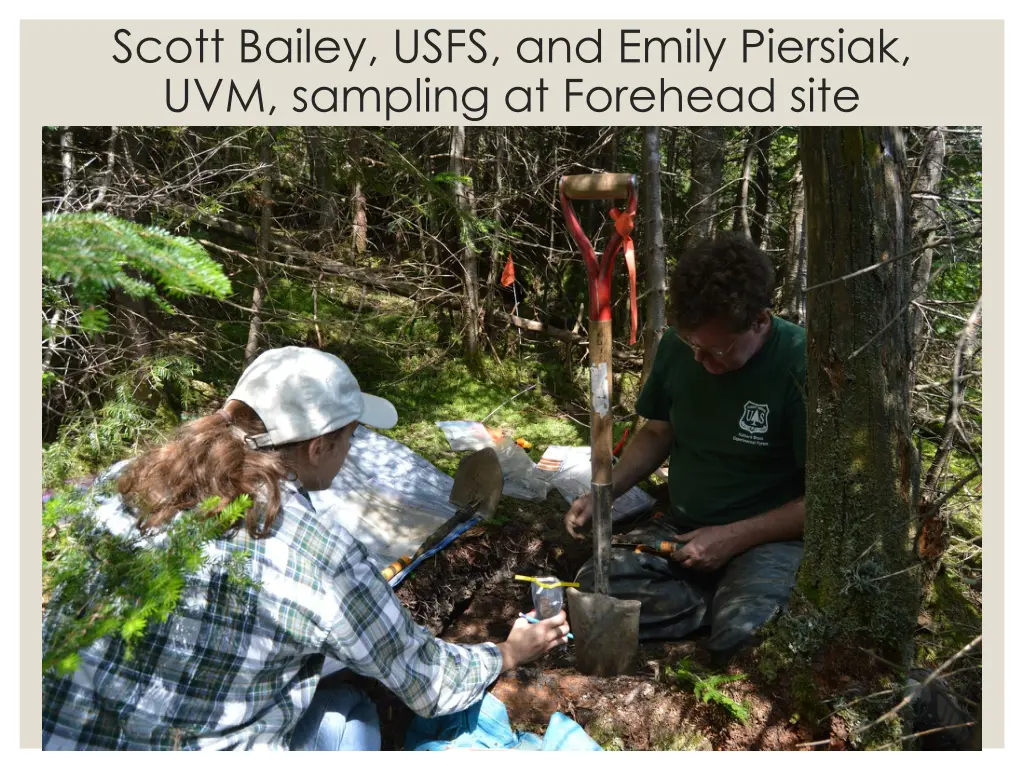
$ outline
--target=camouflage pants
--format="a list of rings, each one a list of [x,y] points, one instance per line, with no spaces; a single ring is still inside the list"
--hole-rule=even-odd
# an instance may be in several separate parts
[[[774,612],[787,603],[803,553],[803,541],[785,541],[759,545],[735,557],[716,572],[704,572],[686,568],[670,559],[625,548],[613,548],[609,590],[612,597],[641,601],[640,640],[680,640],[701,628],[711,628],[707,646],[716,662],[722,663],[751,641],[756,630],[771,618]],[[631,536],[667,538],[682,532],[664,518],[658,518],[632,531]],[[593,560],[589,560],[575,577],[584,592],[593,590]]]

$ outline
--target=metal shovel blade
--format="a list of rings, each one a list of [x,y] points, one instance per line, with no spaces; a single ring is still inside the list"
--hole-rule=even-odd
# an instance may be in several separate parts
[[[493,448],[486,448],[461,459],[448,500],[457,507],[455,514],[436,529],[427,537],[412,556],[403,556],[381,571],[387,581],[438,545],[458,527],[471,519],[488,520],[494,515],[502,494],[504,479],[499,460]]]
[[[463,458],[458,466],[449,500],[457,509],[456,513],[432,533],[423,543],[411,559],[414,560],[438,544],[461,524],[474,517],[480,520],[487,520],[494,516],[503,491],[504,479],[499,460],[494,449],[488,447]]]
[[[449,499],[451,503],[460,508],[474,506],[478,517],[489,520],[496,510],[503,491],[504,479],[502,469],[496,451],[489,447],[480,450],[462,459],[457,469]]]
[[[631,674],[635,669],[639,640],[639,619],[641,603],[635,600],[622,600],[598,593],[585,593],[570,587],[567,591],[570,620],[575,639],[577,668],[585,674],[606,677]]]

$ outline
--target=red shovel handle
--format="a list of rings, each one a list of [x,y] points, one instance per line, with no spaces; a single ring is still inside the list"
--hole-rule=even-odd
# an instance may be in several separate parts
[[[637,210],[637,182],[634,174],[593,174],[589,175],[563,176],[560,185],[561,204],[567,228],[580,249],[587,265],[590,300],[590,321],[611,320],[611,306],[612,268],[615,255],[625,242],[624,231],[627,237]],[[628,227],[618,226],[609,239],[599,263],[592,244],[583,231],[572,205],[571,199],[606,199],[611,197],[627,197],[627,202],[624,211],[616,213],[616,218],[625,216],[624,222],[628,222]],[[626,260],[632,257],[631,248]]]

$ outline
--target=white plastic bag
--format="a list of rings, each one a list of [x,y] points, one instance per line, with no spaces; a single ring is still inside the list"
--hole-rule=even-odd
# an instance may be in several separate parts
[[[514,441],[507,437],[502,437],[495,446],[504,477],[504,495],[530,501],[544,501],[550,489],[550,483],[525,451]]]
[[[567,502],[571,503],[582,494],[590,490],[591,484],[591,452],[589,447],[550,446],[545,452],[537,466],[550,485],[556,488]],[[613,520],[627,519],[650,509],[654,506],[654,499],[636,485],[613,502]]]

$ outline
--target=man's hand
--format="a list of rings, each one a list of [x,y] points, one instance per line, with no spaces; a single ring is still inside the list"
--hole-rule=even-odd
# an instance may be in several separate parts
[[[569,631],[566,614],[563,610],[556,616],[533,624],[522,618],[518,618],[514,624],[506,641],[498,645],[503,657],[502,672],[507,671],[519,665],[533,661],[554,648],[566,644]],[[532,610],[527,616],[533,617],[536,613]]]
[[[566,529],[571,536],[577,539],[581,540],[585,538],[583,534],[577,532],[579,528],[586,524],[591,519],[593,512],[593,500],[591,492],[586,492],[575,499],[565,516],[564,521]]]
[[[712,571],[721,568],[734,556],[738,554],[737,541],[729,527],[724,525],[704,527],[673,537],[679,541],[686,542],[685,546],[679,548],[673,552],[672,558],[687,568]]]
[[[612,485],[611,492],[613,501],[626,493],[639,482],[653,473],[668,458],[674,437],[670,421],[648,420],[624,450],[612,473]],[[584,539],[583,535],[578,533],[578,529],[591,520],[593,512],[593,499],[589,492],[580,496],[575,500],[564,518],[565,526],[570,535],[577,539]]]

